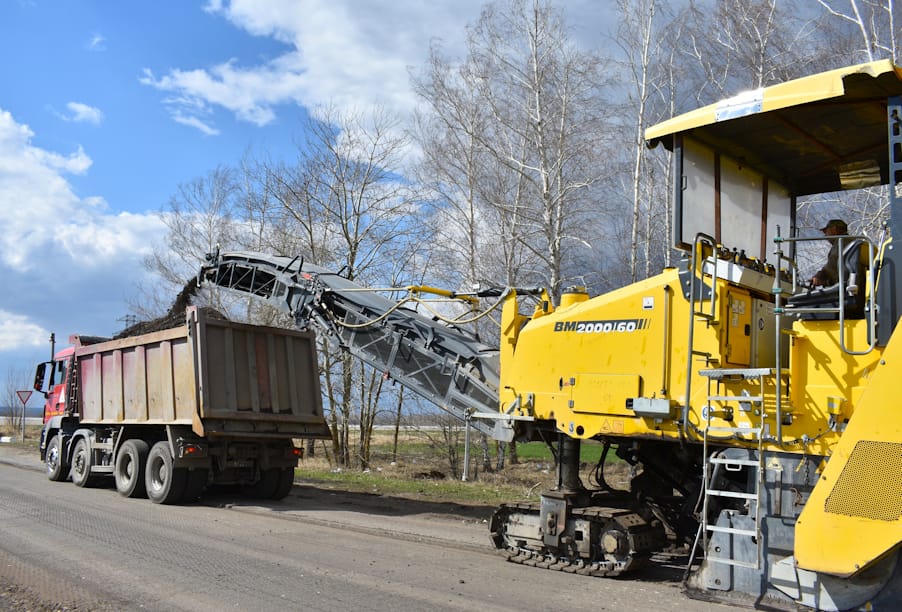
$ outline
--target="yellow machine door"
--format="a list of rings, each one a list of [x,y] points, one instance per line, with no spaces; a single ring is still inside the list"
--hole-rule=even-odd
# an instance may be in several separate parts
[[[725,365],[732,366],[750,366],[751,342],[752,300],[750,295],[747,291],[733,287],[726,289],[724,304],[726,312],[723,320],[721,353],[724,357]]]

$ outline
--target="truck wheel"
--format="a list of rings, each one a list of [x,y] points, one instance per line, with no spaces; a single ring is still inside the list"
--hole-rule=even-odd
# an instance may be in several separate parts
[[[116,459],[114,473],[116,488],[121,495],[131,498],[146,496],[145,473],[149,450],[149,445],[144,440],[132,439],[124,442]]]
[[[278,484],[275,491],[272,496],[272,499],[276,500],[280,500],[286,497],[290,492],[294,483],[295,469],[292,467],[286,467],[279,470]]]
[[[185,503],[191,503],[197,501],[201,496],[207,484],[209,475],[209,470],[204,468],[199,468],[188,471],[187,481],[182,501]]]
[[[152,502],[160,504],[175,504],[181,500],[185,490],[187,478],[187,469],[173,467],[173,459],[170,453],[168,443],[162,440],[156,443],[151,449],[148,456],[145,472],[145,483],[147,495]]]
[[[48,444],[45,454],[45,462],[48,478],[52,481],[63,481],[67,479],[69,474],[69,466],[62,452],[62,448],[61,437],[55,433]]]
[[[87,440],[81,437],[77,442],[75,446],[72,458],[72,466],[71,470],[72,480],[75,485],[81,487],[87,487],[92,486],[95,480],[91,477],[92,455]]]

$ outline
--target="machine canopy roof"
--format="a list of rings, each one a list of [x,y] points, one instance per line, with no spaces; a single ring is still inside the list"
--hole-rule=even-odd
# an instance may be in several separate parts
[[[662,143],[671,150],[677,136],[686,135],[741,163],[756,169],[785,186],[792,195],[806,195],[888,183],[887,118],[886,103],[888,97],[902,95],[902,69],[887,59],[825,72],[742,94],[673,118],[649,128],[645,134],[650,148]]]

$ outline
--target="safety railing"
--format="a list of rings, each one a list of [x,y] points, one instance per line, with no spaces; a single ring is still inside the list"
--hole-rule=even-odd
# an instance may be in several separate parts
[[[688,339],[685,399],[683,403],[680,431],[685,438],[689,422],[689,408],[691,393],[693,358],[700,356],[705,357],[707,361],[710,357],[709,353],[699,352],[694,349],[694,335],[696,318],[700,317],[706,320],[709,325],[716,322],[716,305],[717,265],[713,266],[710,293],[710,311],[706,312],[701,308],[697,310],[697,303],[703,303],[705,286],[703,275],[704,263],[709,254],[715,257],[717,246],[713,237],[699,232],[694,239],[691,258],[689,264],[689,307],[690,317],[688,331]]]

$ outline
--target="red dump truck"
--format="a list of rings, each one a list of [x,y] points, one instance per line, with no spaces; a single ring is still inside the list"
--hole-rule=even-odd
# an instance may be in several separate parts
[[[247,325],[208,316],[205,311],[189,307],[184,326],[108,341],[71,336],[71,346],[55,354],[53,360],[37,366],[34,386],[46,399],[40,450],[50,480],[63,481],[70,477],[77,486],[90,486],[112,478],[119,493],[129,497],[148,497],[157,504],[187,503],[198,499],[208,484],[238,484],[247,495],[278,500],[289,494],[301,449],[294,446],[293,439],[330,437],[323,414],[313,333]]]

